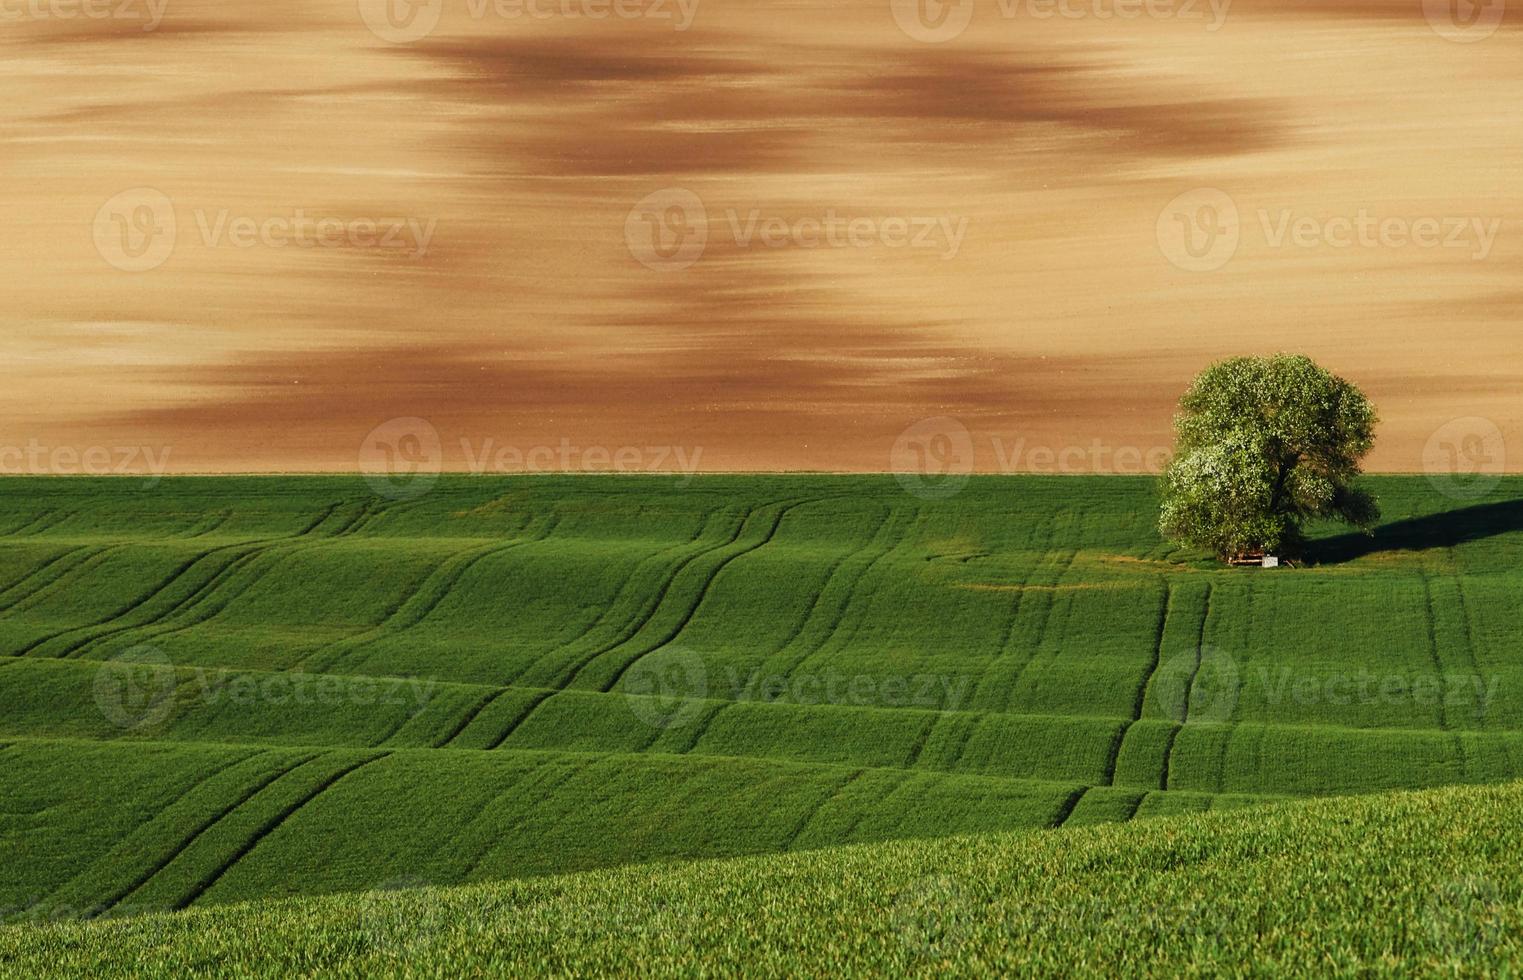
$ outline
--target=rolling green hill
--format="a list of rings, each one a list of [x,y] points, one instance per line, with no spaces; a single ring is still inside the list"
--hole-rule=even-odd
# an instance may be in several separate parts
[[[1483,501],[1448,500],[1418,478],[1372,479],[1388,520],[1373,539],[1320,528],[1308,565],[1288,570],[1224,569],[1159,541],[1150,481],[1115,478],[985,478],[946,501],[917,500],[890,477],[460,478],[411,501],[389,502],[346,478],[174,479],[150,488],[132,481],[0,480],[0,907],[8,918],[151,910],[371,888],[414,878],[441,885],[558,874],[636,862],[789,852],[849,843],[1101,823],[1307,797],[1523,778],[1523,481],[1507,480]]]
[[[629,868],[445,889],[403,879],[382,890],[73,923],[26,924],[0,929],[0,972],[21,976],[403,976],[634,975],[895,975],[933,973],[973,976],[1508,976],[1523,970],[1523,875],[1514,857],[1523,844],[1523,783],[1289,803],[1259,810],[1177,816],[1040,834],[1006,834],[882,843],[793,854]]]

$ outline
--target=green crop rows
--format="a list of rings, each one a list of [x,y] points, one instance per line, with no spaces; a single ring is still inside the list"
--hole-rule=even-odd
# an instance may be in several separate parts
[[[0,906],[8,919],[104,915],[383,887],[401,881],[448,885],[551,875],[636,863],[811,850],[832,845],[1106,823],[1308,797],[1504,782],[1523,773],[1523,481],[1506,480],[1484,500],[1448,500],[1419,478],[1372,479],[1388,521],[1373,540],[1323,528],[1307,565],[1289,570],[1223,569],[1158,540],[1151,483],[1123,478],[977,478],[950,500],[920,501],[887,477],[542,478],[446,479],[422,498],[390,503],[348,478],[174,479],[150,488],[130,481],[3,480],[0,491]]]
[[[376,891],[79,922],[31,923],[0,929],[0,965],[26,976],[144,975],[406,977],[561,975],[903,975],[915,973],[979,976],[1507,976],[1523,970],[1523,880],[1514,857],[1523,843],[1523,788],[1516,784],[1297,802],[1260,810],[1194,814],[1060,831],[912,841],[668,866],[644,866],[455,888],[419,887],[405,880]]]

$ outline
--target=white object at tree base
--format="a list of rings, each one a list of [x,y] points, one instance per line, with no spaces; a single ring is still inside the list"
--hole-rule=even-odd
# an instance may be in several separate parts
[[[1278,556],[1266,555],[1262,557],[1261,564],[1263,568],[1274,568],[1279,567],[1280,563]]]

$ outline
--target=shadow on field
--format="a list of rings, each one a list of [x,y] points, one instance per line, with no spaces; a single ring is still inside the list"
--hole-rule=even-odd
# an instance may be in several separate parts
[[[1396,521],[1376,527],[1373,536],[1355,532],[1307,542],[1306,558],[1314,564],[1335,564],[1382,552],[1409,551],[1449,547],[1523,529],[1523,498],[1478,505]]]

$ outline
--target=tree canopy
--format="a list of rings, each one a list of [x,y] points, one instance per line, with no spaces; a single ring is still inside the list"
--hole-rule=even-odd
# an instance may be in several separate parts
[[[1360,473],[1360,461],[1373,445],[1377,417],[1374,407],[1357,387],[1300,355],[1280,354],[1267,357],[1237,357],[1213,364],[1199,375],[1181,399],[1175,419],[1176,451],[1162,479],[1161,533],[1181,543],[1209,549],[1224,560],[1265,553],[1294,554],[1303,542],[1301,523],[1308,518],[1335,518],[1369,531],[1380,516],[1374,498],[1352,483]]]

